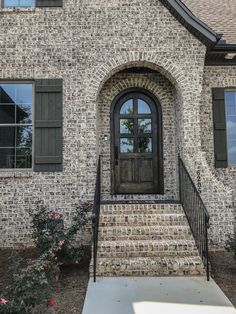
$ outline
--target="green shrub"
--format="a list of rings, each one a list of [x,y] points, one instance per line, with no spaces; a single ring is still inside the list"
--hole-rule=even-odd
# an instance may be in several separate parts
[[[234,259],[236,259],[236,231],[233,236],[230,236],[228,240],[226,242],[226,247],[227,251],[232,252],[234,255]]]

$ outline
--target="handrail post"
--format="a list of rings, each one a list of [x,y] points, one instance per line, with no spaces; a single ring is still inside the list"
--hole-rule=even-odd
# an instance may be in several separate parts
[[[100,211],[101,191],[101,157],[99,156],[97,168],[96,180],[95,189],[94,199],[93,208],[92,220],[93,238],[93,277],[95,283],[96,281],[96,273],[97,253],[97,247],[98,237],[99,219]]]
[[[208,239],[208,230],[209,226],[207,221],[205,225],[206,242],[206,267],[207,277],[207,281],[210,281],[210,277],[209,262],[209,254]]]

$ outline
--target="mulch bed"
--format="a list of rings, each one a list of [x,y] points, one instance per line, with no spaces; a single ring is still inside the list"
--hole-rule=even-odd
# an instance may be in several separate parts
[[[210,252],[210,259],[212,270],[212,276],[213,278],[223,291],[235,307],[236,307],[236,260],[234,259],[233,258],[233,254],[230,253],[225,251],[219,251],[217,252]]]
[[[89,277],[89,263],[90,257],[88,252],[82,262],[78,265],[74,265],[62,267],[58,282],[54,286],[55,293],[54,298],[56,302],[55,310],[55,314],[82,314],[82,311],[87,288]],[[13,251],[8,249],[0,249],[0,295],[1,297],[1,292],[8,281],[10,275],[8,271],[9,257],[12,255]],[[20,254],[24,257],[29,258],[35,258],[36,254],[35,250],[29,249],[31,250],[25,250]]]

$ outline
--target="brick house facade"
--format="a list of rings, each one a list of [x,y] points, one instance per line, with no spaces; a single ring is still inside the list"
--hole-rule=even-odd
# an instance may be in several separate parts
[[[212,88],[236,90],[236,45],[236,33],[229,35],[229,45],[227,39],[228,29],[222,37],[216,34],[225,30],[217,29],[212,30],[193,15],[183,4],[188,5],[189,1],[172,1],[154,0],[143,1],[139,0],[84,1],[66,0],[53,2],[58,6],[53,6],[51,1],[37,1],[39,7],[25,8],[0,8],[0,84],[7,84],[24,82],[31,83],[35,91],[32,102],[33,114],[33,156],[32,169],[7,169],[3,165],[0,174],[0,208],[1,214],[0,245],[8,247],[22,243],[29,244],[30,224],[28,209],[36,206],[37,202],[41,200],[50,208],[59,208],[64,211],[66,218],[69,223],[77,202],[82,199],[93,199],[98,155],[102,155],[102,200],[109,202],[122,200],[179,201],[179,186],[178,155],[180,154],[201,194],[210,215],[210,245],[223,246],[228,235],[233,233],[235,226],[236,204],[235,192],[236,172],[236,164],[218,167],[215,156]],[[114,166],[111,161],[112,149],[111,107],[114,100],[121,92],[131,89],[146,90],[158,100],[162,109],[163,185],[163,193],[129,193],[117,194],[112,190]],[[37,97],[45,91],[42,86],[60,86],[61,81],[63,86],[62,127],[57,136],[62,132],[62,159],[54,160],[55,165],[47,158],[43,162],[39,149],[35,147],[40,131],[36,108],[40,102]],[[193,13],[197,13],[202,4],[198,1],[194,1]],[[226,59],[230,52],[232,59]]]

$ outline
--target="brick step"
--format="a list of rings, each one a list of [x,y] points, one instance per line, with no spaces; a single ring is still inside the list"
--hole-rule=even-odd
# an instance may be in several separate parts
[[[119,215],[127,214],[138,214],[142,213],[149,214],[157,214],[166,213],[166,214],[170,213],[174,214],[175,213],[183,213],[182,205],[178,204],[116,204],[114,205],[101,205],[100,209],[102,214],[107,215],[121,214]]]
[[[105,227],[101,227],[99,231],[99,241],[114,241],[119,240],[117,241],[126,240],[176,240],[180,239],[191,240],[192,236],[189,226],[161,226],[152,225],[148,226],[137,226],[131,227],[133,226]]]
[[[167,240],[163,241],[157,240],[143,240],[131,241],[124,240],[120,241],[98,241],[98,257],[141,257],[149,257],[154,256],[158,257],[163,256],[177,256],[181,257],[182,255],[186,256],[186,252],[189,255],[197,255],[198,253],[194,240]]]
[[[190,257],[186,256],[184,257],[176,257],[170,258],[162,257],[148,258],[150,257],[125,258],[110,259],[108,258],[97,258],[97,275],[100,276],[174,276],[193,275],[204,275],[205,271],[200,256],[194,256]],[[90,274],[92,277],[93,271],[93,260],[90,265]]]
[[[133,226],[139,226],[160,225],[188,225],[187,220],[184,214],[137,214],[123,215],[125,214],[119,215],[106,215],[102,214],[100,218],[100,225],[101,227],[108,226],[106,227],[117,226],[122,226],[126,225]]]

